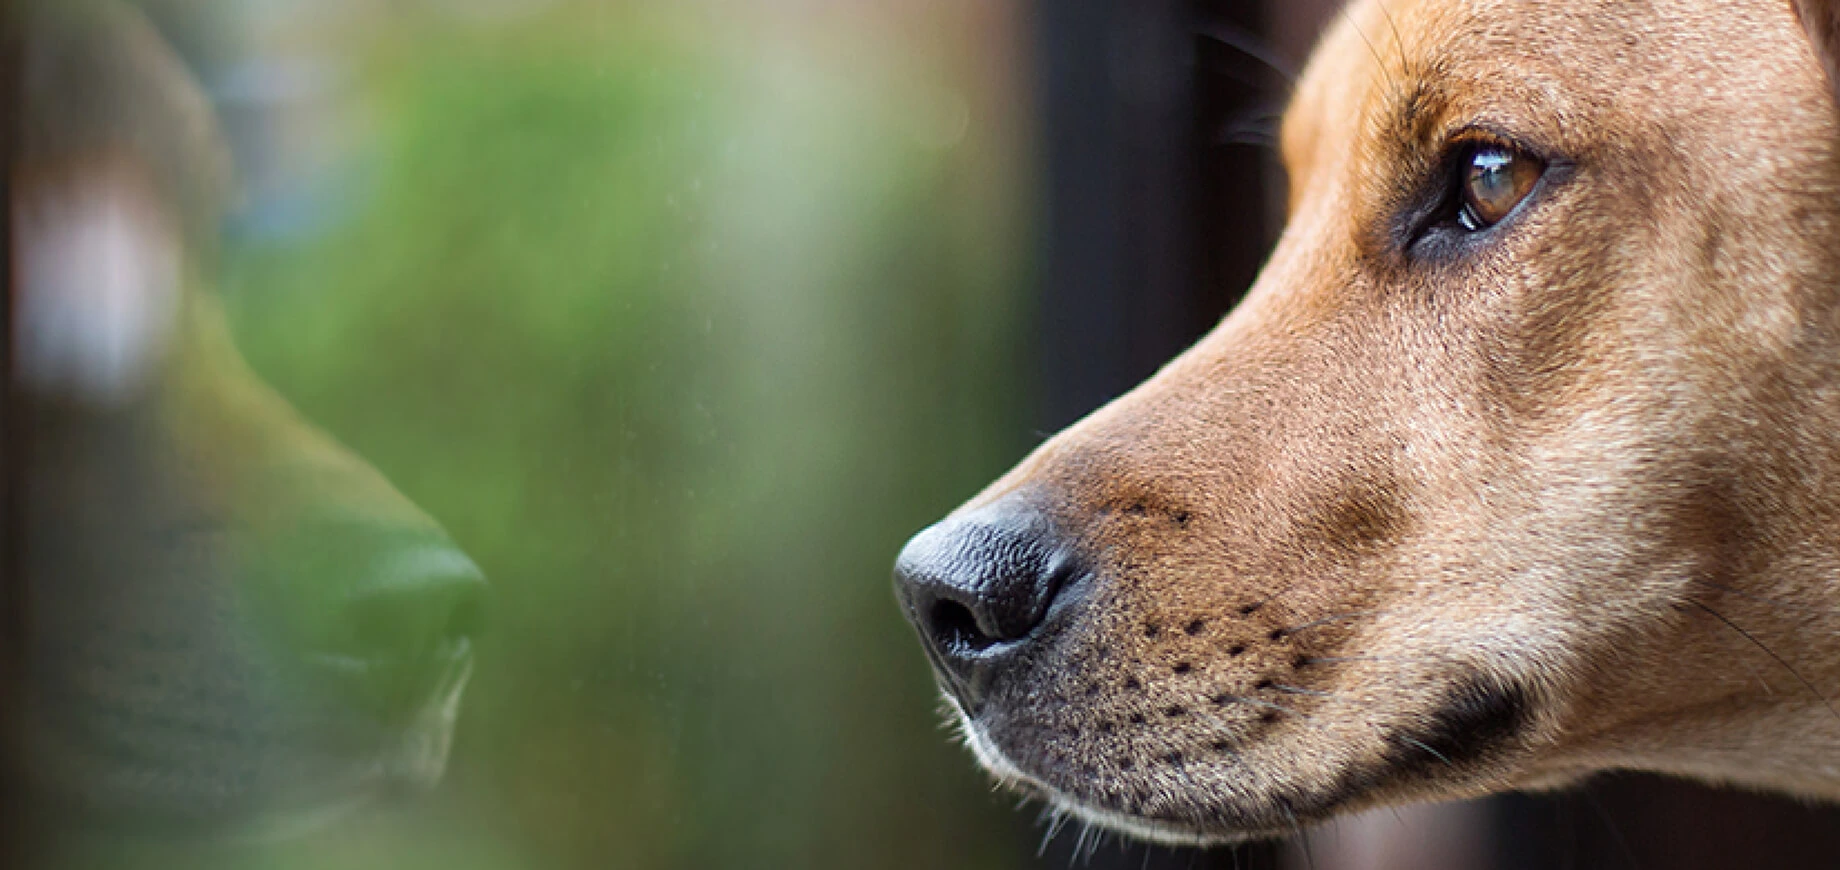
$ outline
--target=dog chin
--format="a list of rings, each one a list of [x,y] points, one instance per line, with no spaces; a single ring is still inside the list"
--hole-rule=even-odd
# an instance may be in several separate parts
[[[1062,815],[1139,840],[1167,846],[1219,846],[1240,843],[1269,836],[1258,832],[1232,833],[1199,830],[1160,820],[1150,820],[1090,805],[1026,773],[1007,758],[979,724],[969,716],[948,692],[944,696],[948,727],[953,727],[979,763],[1001,787],[1044,800],[1054,815]]]

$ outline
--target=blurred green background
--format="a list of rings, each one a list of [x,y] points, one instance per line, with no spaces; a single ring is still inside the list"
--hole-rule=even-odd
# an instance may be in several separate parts
[[[244,231],[229,234],[220,279],[241,347],[257,371],[446,525],[495,583],[495,597],[446,782],[439,793],[266,856],[275,866],[518,867],[1013,867],[1027,860],[1026,825],[943,730],[930,674],[890,594],[889,566],[903,539],[979,489],[1026,450],[1029,199],[1016,29],[1004,4],[966,2],[849,4],[560,3],[331,5],[290,19],[247,50],[269,57],[311,57],[337,72],[301,110],[268,111],[269,126],[301,123],[318,150],[290,158],[314,172],[315,203],[265,207],[258,177]],[[266,223],[257,212],[292,207],[312,219]]]

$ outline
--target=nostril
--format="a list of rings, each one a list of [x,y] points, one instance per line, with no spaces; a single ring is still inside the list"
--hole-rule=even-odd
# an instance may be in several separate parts
[[[968,709],[974,709],[995,681],[1027,659],[1021,653],[1045,637],[1056,602],[1085,573],[1081,562],[1066,541],[1046,518],[1025,506],[1001,502],[947,519],[916,535],[902,550],[894,570],[896,594],[948,689]]]
[[[974,654],[989,648],[997,643],[997,639],[988,636],[978,627],[976,617],[968,607],[955,601],[941,600],[933,605],[930,620],[940,646],[946,652],[960,654]]]

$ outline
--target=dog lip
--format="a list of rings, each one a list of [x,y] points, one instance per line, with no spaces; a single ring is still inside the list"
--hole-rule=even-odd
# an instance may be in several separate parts
[[[983,768],[1003,787],[1043,801],[1057,814],[1070,815],[1085,822],[1147,841],[1172,846],[1220,846],[1285,835],[1289,832],[1287,828],[1251,826],[1233,828],[1224,826],[1212,829],[1178,820],[1150,817],[1101,806],[1075,792],[1049,784],[1040,774],[1026,771],[998,746],[977,714],[967,710],[958,699],[948,694],[945,700],[956,717],[963,741]]]

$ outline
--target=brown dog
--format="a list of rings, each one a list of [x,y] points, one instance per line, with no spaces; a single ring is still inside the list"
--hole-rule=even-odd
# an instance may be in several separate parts
[[[1322,41],[1285,121],[1282,151],[1292,179],[1289,226],[1247,300],[1208,337],[1140,388],[1051,440],[1006,477],[907,546],[897,567],[897,587],[979,760],[998,777],[1084,819],[1164,842],[1218,842],[1271,834],[1367,807],[1561,784],[1598,769],[1638,768],[1821,798],[1840,798],[1840,527],[1840,78],[1840,1],[1360,0]]]
[[[310,425],[248,369],[234,347],[211,281],[216,223],[230,186],[227,153],[204,95],[150,23],[126,7],[88,0],[40,0],[18,11],[20,102],[8,150],[13,325],[8,423],[17,558],[23,639],[8,638],[8,652],[22,658],[23,696],[6,719],[29,799],[9,808],[87,832],[129,828],[167,834],[248,835],[298,827],[402,786],[432,783],[442,772],[466,676],[484,579],[441,529],[370,467]]]

